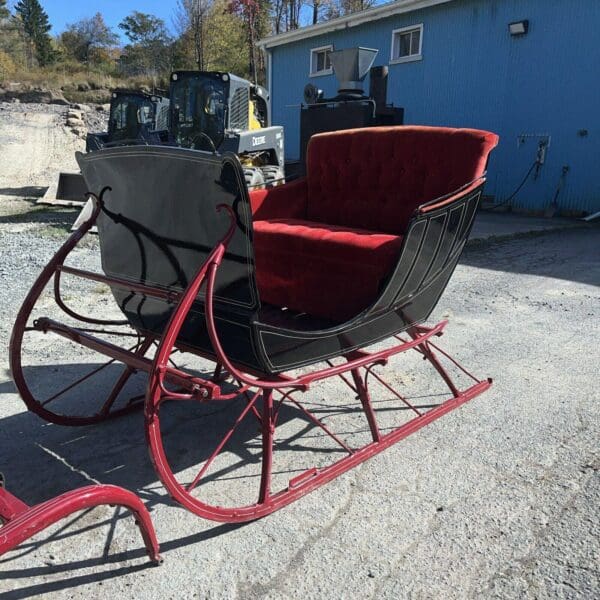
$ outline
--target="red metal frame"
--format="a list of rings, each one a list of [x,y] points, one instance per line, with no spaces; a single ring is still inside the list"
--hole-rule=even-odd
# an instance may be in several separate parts
[[[65,258],[82,236],[93,224],[103,204],[100,196],[93,216],[65,244],[46,268],[32,289],[18,317],[11,347],[11,365],[17,386],[29,407],[43,417],[58,423],[73,425],[94,422],[126,412],[136,406],[128,404],[124,409],[112,410],[113,403],[129,375],[135,371],[147,372],[149,380],[144,407],[146,435],[151,457],[158,475],[173,498],[201,517],[223,522],[242,522],[260,518],[290,503],[378,453],[488,389],[492,381],[477,379],[433,343],[433,338],[441,336],[446,325],[444,321],[432,327],[415,326],[409,330],[407,338],[392,335],[389,347],[374,352],[354,351],[342,357],[344,362],[337,364],[327,360],[327,366],[292,377],[283,374],[271,376],[249,373],[232,362],[223,350],[215,323],[213,302],[216,274],[235,229],[230,207],[224,206],[232,218],[231,228],[213,250],[184,292],[170,292],[145,285],[62,266]],[[127,349],[92,335],[95,330],[72,327],[47,318],[38,319],[28,328],[27,323],[38,296],[49,281],[63,273],[173,301],[175,308],[161,338],[157,340],[138,331],[139,341],[133,348]],[[66,418],[50,411],[30,394],[22,373],[20,355],[23,333],[32,329],[59,335],[108,357],[110,362],[119,361],[125,365],[125,369],[99,413]],[[246,398],[243,409],[191,481],[184,484],[178,480],[169,463],[160,426],[160,408],[166,401],[214,402],[230,400],[238,397]],[[255,503],[234,507],[209,504],[194,495],[213,462],[230,440],[239,425],[251,413],[260,423],[262,455],[259,487]],[[304,417],[342,448],[345,456],[322,468],[312,467],[293,477],[283,489],[272,490],[274,442],[280,409],[284,403],[294,405]],[[307,391],[314,383],[338,376],[358,399],[366,418],[372,441],[355,449],[302,404],[296,395]],[[450,397],[430,410],[417,408],[374,371],[374,367],[387,365],[390,358],[411,350],[418,352],[434,369],[449,388]],[[213,377],[199,377],[176,367],[171,360],[172,353],[186,349],[176,346],[179,332],[202,286],[205,286],[205,307],[206,325],[216,359]],[[416,415],[411,420],[384,433],[372,404],[369,385],[373,379]],[[465,389],[460,389],[438,357],[449,361],[474,382]],[[158,347],[152,360],[145,355],[155,341]],[[82,318],[85,323],[105,323]],[[238,386],[232,393],[231,382]]]
[[[307,373],[296,378],[276,376],[268,380],[248,376],[232,364],[221,346],[215,324],[213,308],[214,287],[217,271],[233,231],[231,230],[215,248],[186,290],[170,319],[154,360],[145,408],[146,429],[153,462],[158,473],[173,498],[200,516],[217,521],[241,522],[260,518],[288,504],[376,454],[490,388],[491,380],[480,381],[460,367],[475,383],[466,390],[460,391],[435,355],[429,338],[440,336],[447,322],[442,322],[433,328],[416,327],[409,332],[411,339],[375,353],[355,352],[345,357],[346,363]],[[192,305],[206,280],[206,324],[217,360],[241,386],[240,392],[258,388],[234,424],[189,486],[185,487],[179,483],[171,469],[163,446],[160,428],[159,408],[162,401],[176,399],[192,399],[194,394],[174,394],[166,389],[163,381],[169,370],[168,359],[174,349],[179,332]],[[434,409],[421,414],[387,384],[382,382],[418,414],[416,418],[384,436],[380,433],[375,413],[372,407],[366,380],[361,377],[360,369],[365,368],[368,376],[374,366],[386,364],[390,357],[411,349],[419,351],[434,367],[449,387],[452,397]],[[235,429],[251,410],[261,394],[263,399],[262,428],[262,473],[257,504],[233,508],[208,505],[191,495],[212,461],[225,445]],[[282,394],[282,402],[287,399],[295,403],[307,417],[348,452],[347,456],[321,470],[311,469],[290,481],[287,489],[272,494],[270,486],[273,457],[273,438],[278,414],[273,409],[273,391]],[[351,449],[292,397],[292,391],[307,391],[313,382],[349,372],[353,375],[354,387],[362,404],[374,441],[359,449]],[[213,399],[220,399],[213,389],[210,394]]]
[[[5,523],[0,528],[0,556],[46,528],[74,513],[88,508],[106,504],[125,507],[132,512],[140,529],[147,553],[151,561],[156,564],[162,563],[155,531],[148,511],[140,499],[131,492],[113,485],[93,485],[78,489],[31,507],[7,491],[4,487],[0,487],[0,521]]]

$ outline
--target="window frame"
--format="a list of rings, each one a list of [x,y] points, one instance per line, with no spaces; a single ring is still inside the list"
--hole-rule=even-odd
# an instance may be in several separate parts
[[[333,74],[333,69],[331,66],[327,69],[324,69],[320,71],[313,71],[316,61],[315,55],[321,52],[326,51],[333,52],[333,44],[329,44],[320,47],[312,48],[310,52],[309,77],[317,77],[329,75]]]
[[[390,56],[390,64],[400,64],[409,62],[420,61],[423,57],[422,51],[423,45],[423,23],[420,23],[405,27],[392,30]],[[394,54],[396,37],[399,39],[402,34],[411,33],[418,30],[420,34],[419,39],[419,44],[418,53],[400,57],[401,56],[395,57]],[[412,44],[412,37],[411,39],[411,46]]]

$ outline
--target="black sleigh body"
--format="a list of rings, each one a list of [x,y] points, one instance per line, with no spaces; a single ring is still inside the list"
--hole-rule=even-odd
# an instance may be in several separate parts
[[[158,335],[164,330],[173,308],[177,292],[182,292],[229,226],[228,214],[216,210],[219,205],[228,204],[235,215],[235,231],[217,275],[214,303],[217,330],[225,352],[237,365],[258,373],[272,374],[343,355],[388,337],[426,320],[446,287],[468,238],[483,188],[483,173],[473,169],[467,181],[445,182],[446,186],[458,186],[432,198],[415,198],[406,213],[410,213],[395,242],[395,260],[388,273],[379,278],[376,293],[349,318],[347,308],[315,315],[298,306],[279,306],[265,301],[259,286],[263,267],[253,245],[263,230],[254,231],[254,223],[269,222],[269,202],[276,217],[297,209],[298,189],[311,193],[305,180],[270,190],[248,192],[241,167],[234,155],[218,156],[203,152],[164,147],[140,146],[115,148],[77,157],[90,192],[97,194],[109,186],[104,198],[105,208],[97,219],[105,275],[161,289],[166,295],[161,299],[121,286],[111,288],[119,305],[134,329]],[[177,341],[182,347],[203,354],[214,354],[206,328],[203,296],[201,292],[189,313]],[[344,146],[352,135],[393,136],[392,128],[321,135],[325,144]],[[379,211],[377,181],[370,179],[371,211]],[[361,282],[349,276],[342,301],[349,299]],[[323,160],[321,153],[332,150],[319,148],[319,140],[313,141],[309,150],[314,161]],[[269,264],[278,259],[279,248],[262,244]],[[320,228],[333,225],[337,234],[341,228],[338,224],[312,221]],[[322,286],[308,291],[317,297],[328,293]],[[451,138],[453,130],[441,130],[440,139]],[[429,128],[415,128],[412,134],[429,133]],[[286,197],[287,187],[294,188],[292,201]],[[280,270],[286,271],[286,256],[282,256]],[[406,195],[398,192],[398,201],[407,202]],[[256,211],[252,196],[258,196],[259,207]],[[494,140],[488,142],[487,151],[493,147]],[[306,231],[306,218],[300,222]],[[291,224],[288,235],[295,235]]]

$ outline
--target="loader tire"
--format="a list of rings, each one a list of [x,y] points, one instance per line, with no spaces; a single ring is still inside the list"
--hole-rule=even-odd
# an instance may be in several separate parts
[[[265,185],[265,178],[260,168],[254,167],[244,167],[244,173],[245,177],[247,186],[250,191],[258,189],[263,189]]]
[[[273,165],[266,165],[268,166],[261,167],[261,169],[266,187],[274,187],[278,185],[282,185],[285,182],[283,170],[279,166]]]

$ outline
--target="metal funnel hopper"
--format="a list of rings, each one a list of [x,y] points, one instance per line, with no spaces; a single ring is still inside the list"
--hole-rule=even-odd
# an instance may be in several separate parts
[[[331,52],[329,55],[334,72],[338,80],[340,86],[339,93],[363,94],[362,82],[368,73],[376,57],[378,50],[360,47],[355,47]]]

